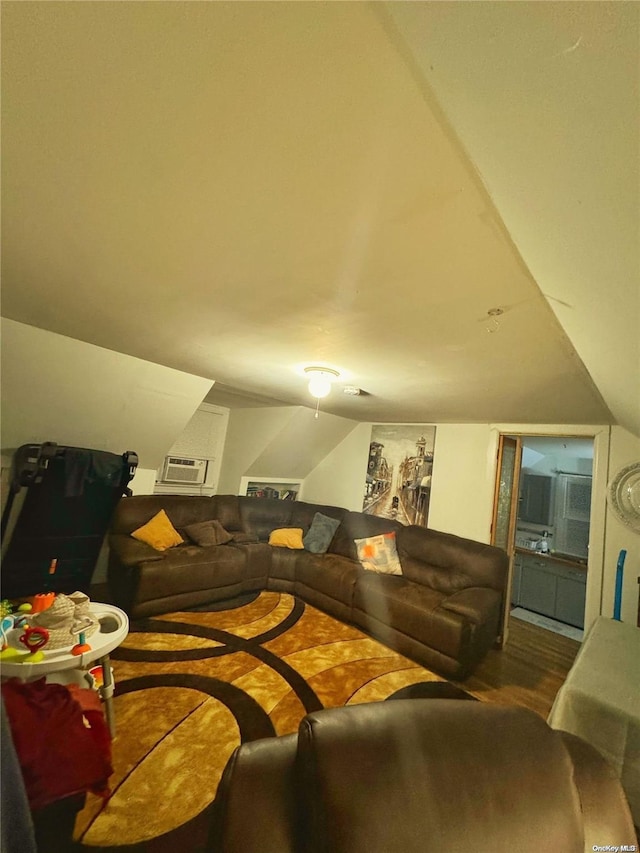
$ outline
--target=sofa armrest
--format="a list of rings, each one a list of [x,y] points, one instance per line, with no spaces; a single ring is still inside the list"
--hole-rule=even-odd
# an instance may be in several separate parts
[[[291,734],[275,738],[269,737],[246,743],[236,749],[226,765],[219,787],[216,802],[218,808],[209,840],[210,850],[223,850],[227,853],[241,853],[258,850],[262,853],[285,853],[297,850],[296,839],[297,816],[296,765],[297,734]]]
[[[143,562],[156,561],[164,559],[164,553],[156,550],[147,544],[130,536],[122,534],[111,534],[109,538],[109,546],[112,553],[111,556],[116,558],[119,563],[126,567],[133,567]]]
[[[494,590],[482,587],[475,587],[458,591],[441,602],[440,608],[459,614],[472,623],[478,625],[483,624],[501,600],[500,594]]]

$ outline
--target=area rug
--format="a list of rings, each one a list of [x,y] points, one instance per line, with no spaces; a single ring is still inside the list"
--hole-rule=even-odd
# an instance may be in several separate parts
[[[509,613],[513,617],[561,635],[568,637],[582,643],[584,635],[584,631],[578,628],[522,608],[516,607]]]
[[[264,592],[235,608],[176,612],[132,623],[127,639],[111,656],[116,684],[114,703],[117,732],[113,745],[112,795],[107,803],[91,795],[76,821],[75,836],[83,850],[152,853],[178,850],[187,853],[205,850],[212,806],[222,771],[234,748],[243,742],[295,732],[303,715],[317,709],[410,696],[466,694],[437,675],[393,651],[354,628],[340,622],[288,594]]]

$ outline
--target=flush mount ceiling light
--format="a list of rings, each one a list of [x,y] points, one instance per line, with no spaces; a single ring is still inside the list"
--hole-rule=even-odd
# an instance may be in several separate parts
[[[304,372],[311,377],[308,386],[309,391],[312,396],[318,399],[328,396],[331,390],[333,380],[339,377],[339,372],[334,369],[323,367],[312,366],[304,368]]]
[[[304,371],[310,378],[308,388],[311,395],[316,398],[316,409],[314,417],[317,419],[319,414],[319,401],[330,393],[332,385],[332,381],[340,376],[339,372],[331,368],[316,366],[304,367]]]
[[[487,315],[491,321],[491,325],[487,327],[487,332],[491,333],[495,333],[500,327],[499,323],[498,318],[502,316],[505,311],[501,308],[492,308],[487,311]]]

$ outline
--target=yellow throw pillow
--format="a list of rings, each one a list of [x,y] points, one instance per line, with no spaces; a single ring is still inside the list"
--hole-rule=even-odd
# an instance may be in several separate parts
[[[180,534],[176,531],[164,510],[160,510],[150,521],[131,533],[131,536],[149,545],[156,550],[163,551],[175,546],[183,543],[184,541]]]
[[[269,544],[274,546],[295,549],[304,549],[302,538],[303,532],[302,528],[280,528],[272,531],[269,538]]]

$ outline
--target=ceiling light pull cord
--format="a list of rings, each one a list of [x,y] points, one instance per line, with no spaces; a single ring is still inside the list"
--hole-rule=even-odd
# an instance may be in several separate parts
[[[491,320],[493,325],[491,327],[487,326],[487,332],[491,334],[499,330],[500,326],[498,319],[504,312],[504,310],[500,308],[495,308],[488,310],[487,315]]]
[[[319,406],[320,398],[317,398],[316,401],[316,408],[314,416],[314,419],[318,419],[319,415]]]

